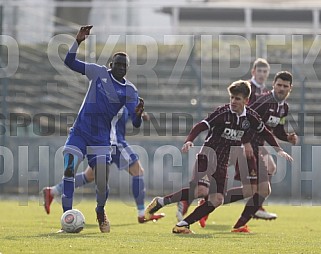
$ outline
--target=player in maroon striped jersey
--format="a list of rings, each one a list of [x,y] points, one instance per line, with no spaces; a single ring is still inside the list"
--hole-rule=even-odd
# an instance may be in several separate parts
[[[259,95],[263,93],[268,91],[265,84],[269,75],[270,71],[270,66],[266,59],[261,58],[257,58],[254,62],[251,71],[252,78],[249,81],[251,85],[251,92],[248,105],[249,104],[253,103]],[[176,215],[178,221],[181,221],[186,213],[190,204],[188,201],[180,201],[178,204],[178,209]],[[201,179],[198,185],[198,191],[200,197],[206,197],[208,192],[209,184],[208,179]],[[278,216],[274,213],[269,213],[261,206],[255,215],[256,218],[265,219],[274,219]],[[267,154],[263,156],[268,168],[268,172],[272,175],[276,170],[276,166],[273,159],[271,155]],[[207,218],[209,216],[205,216],[199,222],[202,227],[205,227]],[[239,171],[237,166],[235,171],[235,180],[240,181],[240,176]],[[242,190],[236,189],[234,195],[242,194]],[[200,200],[201,205],[205,200]]]
[[[251,85],[251,93],[249,103],[249,105],[254,103],[258,97],[263,93],[267,92],[268,90],[265,84],[269,75],[270,71],[270,66],[266,59],[258,58],[254,61],[253,66],[251,71],[252,77],[250,81]],[[254,218],[269,220],[277,218],[277,214],[268,212],[261,206],[256,213]],[[271,154],[265,153],[263,157],[268,169],[269,175],[273,175],[276,170],[276,165]],[[235,170],[235,175],[234,179],[240,181],[240,177],[238,167]]]
[[[163,197],[155,197],[145,210],[145,218],[148,218],[163,206],[183,200],[191,200],[198,197],[197,188],[198,181],[207,175],[210,180],[209,196],[209,200],[194,210],[194,212],[182,221],[177,224],[173,229],[173,233],[192,233],[189,226],[211,212],[222,204],[224,200],[225,186],[228,161],[231,153],[238,149],[242,143],[248,143],[250,140],[248,133],[252,130],[258,133],[272,146],[276,149],[279,155],[292,161],[292,157],[282,150],[274,138],[272,134],[263,124],[256,112],[245,106],[248,102],[251,91],[250,84],[248,81],[239,80],[231,84],[228,88],[230,96],[230,103],[222,106],[217,109],[207,118],[195,125],[188,136],[181,151],[186,152],[193,146],[193,140],[203,131],[208,130],[208,134],[200,152],[197,156],[196,162],[194,168],[194,174],[190,184],[189,188],[184,188],[177,192]],[[255,203],[253,207],[248,204],[246,214],[249,221],[266,197],[269,193],[269,186],[260,186],[258,192],[249,200],[249,204]],[[248,168],[245,160],[242,155],[238,160],[244,168]],[[246,165],[243,165],[244,161]]]
[[[268,129],[279,139],[283,141],[287,141],[294,145],[298,142],[298,136],[294,133],[286,133],[284,127],[286,115],[288,115],[289,107],[285,100],[289,95],[292,89],[292,73],[285,71],[281,71],[275,75],[273,83],[273,90],[259,96],[257,98],[250,106],[253,109],[259,114]],[[253,133],[253,136],[250,142],[250,146],[247,144],[244,145],[247,157],[251,157],[254,156],[258,160],[264,156],[267,152],[264,148],[264,139],[255,133]],[[249,197],[251,192],[249,190],[251,186],[243,186],[243,191],[241,187],[228,190],[226,196],[225,203],[234,202],[241,199]],[[251,169],[252,187],[252,191],[256,193],[256,187],[259,182],[266,179],[260,179],[260,175],[255,172],[255,168]],[[246,232],[248,230],[237,223],[234,232]],[[266,180],[270,182],[270,177]]]
[[[260,58],[258,58],[254,61],[253,66],[251,72],[252,76],[253,77],[249,80],[251,85],[251,94],[249,100],[249,104],[250,104],[255,101],[257,96],[263,93],[268,91],[265,84],[269,75],[270,71],[270,66],[266,59]]]

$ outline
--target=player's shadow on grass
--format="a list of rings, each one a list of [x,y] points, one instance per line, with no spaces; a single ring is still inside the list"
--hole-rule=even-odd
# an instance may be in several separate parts
[[[138,225],[138,223],[134,223],[134,222],[132,223],[116,224],[111,224],[111,227],[125,227],[129,226]],[[85,229],[88,228],[98,228],[98,224],[85,224]]]
[[[191,238],[206,239],[210,238],[214,238],[215,236],[215,234],[214,233],[210,234],[201,234],[197,232],[194,233],[196,234],[175,234],[176,237]]]
[[[216,231],[230,231],[232,229],[231,225],[222,225],[214,224],[216,225],[210,224],[209,225],[205,225],[207,226],[203,229],[206,229]]]

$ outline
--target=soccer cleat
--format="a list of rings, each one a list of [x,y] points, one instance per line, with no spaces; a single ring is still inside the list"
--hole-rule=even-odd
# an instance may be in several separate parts
[[[230,231],[232,232],[237,233],[251,233],[251,232],[248,227],[249,226],[245,225],[243,226],[238,228],[234,228]]]
[[[207,215],[203,217],[199,220],[200,227],[201,226],[203,229],[206,225],[206,222],[208,218],[208,215]]]
[[[188,207],[188,202],[186,201],[179,201],[177,204],[177,210],[176,217],[178,222],[183,220],[184,216],[187,212],[189,205]]]
[[[273,220],[277,218],[277,214],[268,212],[262,207],[254,214],[253,218],[258,219],[269,220]]]
[[[96,211],[98,224],[99,226],[100,231],[103,233],[109,233],[110,231],[110,224],[109,220],[108,220],[106,215],[105,212],[101,213],[100,213]]]
[[[50,214],[50,206],[52,202],[54,197],[53,196],[51,193],[51,189],[50,187],[46,187],[42,190],[44,202],[43,203],[45,210],[47,214]]]
[[[195,233],[191,230],[190,229],[189,225],[182,226],[174,225],[176,226],[172,229],[172,233],[177,234],[193,234]]]
[[[199,222],[200,225],[203,229],[206,225],[206,221],[207,221],[209,215],[206,215],[200,219]],[[205,203],[205,199],[200,199],[198,202],[198,206],[200,206]]]
[[[156,214],[150,215],[152,216],[148,219],[145,219],[145,216],[139,216],[138,218],[138,222],[140,223],[144,223],[150,221],[151,221],[155,222],[164,217],[165,217],[165,214],[163,213],[159,213],[161,214]]]
[[[150,220],[153,214],[158,211],[158,210],[162,208],[162,204],[161,206],[158,202],[159,197],[155,197],[147,207],[145,210],[144,216],[146,220]]]

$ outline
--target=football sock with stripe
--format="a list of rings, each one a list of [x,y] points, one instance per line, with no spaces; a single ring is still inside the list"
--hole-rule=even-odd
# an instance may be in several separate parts
[[[145,195],[145,188],[144,179],[143,175],[139,176],[133,176],[132,179],[132,191],[136,204],[139,215],[142,215],[144,211],[145,207],[144,205]]]
[[[64,212],[68,210],[72,209],[73,198],[74,188],[74,178],[70,177],[64,177],[63,180],[63,186],[64,184],[62,199],[62,204],[63,210]]]
[[[78,173],[75,177],[75,188],[81,187],[82,186],[88,183],[89,183],[86,177],[85,172],[80,172],[82,173]],[[63,194],[63,181],[53,187],[52,188],[52,194],[55,196],[59,196]]]

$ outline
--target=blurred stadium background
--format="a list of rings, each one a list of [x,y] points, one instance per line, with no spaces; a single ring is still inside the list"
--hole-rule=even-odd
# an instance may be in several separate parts
[[[283,147],[295,156],[296,162],[280,168],[274,180],[272,197],[284,200],[317,201],[321,196],[320,147],[321,139],[320,92],[321,58],[320,54],[321,4],[318,0],[298,1],[276,0],[260,1],[194,1],[190,0],[164,1],[123,0],[113,1],[14,0],[0,2],[1,60],[0,84],[1,118],[0,193],[25,195],[36,194],[45,186],[57,183],[62,177],[62,162],[61,149],[65,141],[68,130],[80,106],[88,85],[87,79],[68,70],[63,63],[64,56],[80,26],[86,24],[94,24],[93,34],[79,53],[88,61],[106,64],[114,51],[126,50],[131,59],[131,68],[127,77],[136,84],[140,94],[145,100],[146,110],[152,117],[138,132],[128,125],[128,142],[141,147],[141,157],[146,173],[147,193],[152,195],[166,193],[188,183],[193,156],[175,157],[191,127],[203,118],[217,106],[228,101],[226,86],[236,79],[249,79],[252,62],[258,57],[265,57],[271,65],[271,74],[267,84],[270,88],[275,73],[281,70],[290,70],[294,75],[294,88],[289,100],[291,111],[288,128],[297,132],[300,137],[300,145],[293,148],[282,142]],[[130,181],[126,173],[112,170],[111,190],[115,194],[130,193]],[[198,146],[203,142],[199,138]]]

